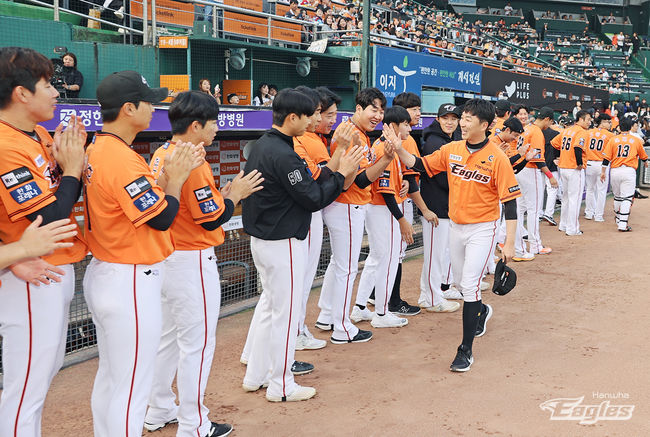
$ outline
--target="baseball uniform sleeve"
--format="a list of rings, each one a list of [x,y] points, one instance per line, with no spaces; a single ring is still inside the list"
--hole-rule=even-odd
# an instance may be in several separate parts
[[[0,178],[2,182],[0,186],[0,199],[5,207],[11,221],[14,222],[54,202],[57,198],[50,190],[50,182],[44,175],[51,171],[48,167],[49,163],[46,158],[41,155],[31,157],[26,151],[12,147],[6,148],[0,161]]]
[[[316,164],[309,155],[306,147],[298,138],[294,137],[294,150],[300,157],[304,159],[307,164],[308,168],[311,173],[312,178],[315,180],[319,177],[321,170],[317,162]]]
[[[448,149],[445,145],[438,150],[429,155],[425,156],[421,158],[425,169],[429,177],[432,177],[437,174],[443,172],[447,171],[447,161]]]
[[[529,162],[534,163],[545,163],[545,139],[543,134],[540,129],[536,129],[531,132],[529,143],[530,148],[537,149],[540,151],[538,155]]]
[[[155,182],[150,169],[142,157],[133,153],[124,158],[122,171],[111,179],[112,185],[110,189],[123,212],[136,227],[140,226],[163,211],[167,205],[164,192]]]
[[[181,202],[185,202],[191,214],[193,221],[198,224],[216,220],[224,211],[224,200],[220,192],[217,190],[209,163],[205,162],[200,167],[193,170],[181,189]]]
[[[616,137],[611,137],[607,142],[603,148],[602,153],[603,158],[609,161],[610,163],[613,159],[613,153],[614,147],[615,149],[614,142]]]
[[[505,203],[516,198],[521,196],[521,191],[510,163],[506,156],[500,154],[495,157],[496,160],[494,170],[493,176],[498,195],[501,203]]]
[[[550,141],[550,145],[551,144],[553,148],[560,150],[561,148],[562,140],[564,135],[562,134],[558,134]]]
[[[637,143],[637,152],[640,159],[645,161],[646,160],[648,159],[648,156],[643,146],[643,143],[640,139]]]

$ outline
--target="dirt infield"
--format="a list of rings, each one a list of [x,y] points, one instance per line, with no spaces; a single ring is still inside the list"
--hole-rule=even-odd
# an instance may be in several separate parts
[[[468,374],[451,374],[449,366],[461,337],[461,312],[449,314],[425,313],[411,318],[408,326],[401,329],[375,329],[372,342],[354,345],[329,345],[321,351],[297,352],[295,358],[313,363],[317,367],[313,374],[297,377],[298,384],[316,386],[318,393],[314,399],[301,403],[271,404],[264,399],[264,392],[246,393],[240,388],[245,369],[239,362],[252,310],[220,320],[216,354],[205,398],[213,420],[232,422],[235,436],[449,436],[458,435],[539,436],[616,435],[635,436],[650,435],[650,394],[647,368],[650,358],[648,345],[650,286],[648,279],[650,199],[635,202],[630,223],[635,232],[624,234],[614,229],[611,197],[606,206],[606,223],[595,223],[581,219],[584,236],[568,237],[546,224],[541,225],[544,244],[553,247],[553,253],[530,262],[513,265],[520,278],[516,289],[508,296],[485,295],[485,301],[493,305],[494,313],[485,336],[474,341],[475,362]],[[63,370],[54,380],[44,411],[43,436],[93,435],[89,400],[97,364],[96,359]],[[594,424],[580,425],[577,420],[550,421],[551,412],[540,409],[540,403],[557,398],[583,398],[581,405],[599,405],[608,400],[610,409],[601,407],[600,412],[611,416],[628,411],[614,406],[635,405],[631,418],[625,421],[601,420]],[[404,267],[403,295],[414,304],[417,300],[421,258],[410,260]],[[318,290],[313,291],[306,320],[315,322]],[[148,435],[152,437],[175,436],[174,427]],[[558,407],[554,415],[561,416],[570,410]],[[315,329],[311,329],[319,338],[328,338]]]

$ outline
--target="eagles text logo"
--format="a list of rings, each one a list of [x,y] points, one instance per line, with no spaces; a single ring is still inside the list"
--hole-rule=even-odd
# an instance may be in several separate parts
[[[458,177],[460,177],[465,180],[471,180],[476,181],[482,183],[488,183],[492,177],[482,174],[478,170],[474,170],[470,171],[465,169],[465,165],[450,163],[451,173]]]
[[[539,405],[542,410],[551,412],[550,420],[558,420],[577,421],[582,425],[591,425],[603,420],[612,420],[621,421],[630,419],[635,408],[635,405],[614,405],[609,400],[605,400],[598,404],[591,405],[583,404],[584,396],[577,398],[559,398],[546,401]]]

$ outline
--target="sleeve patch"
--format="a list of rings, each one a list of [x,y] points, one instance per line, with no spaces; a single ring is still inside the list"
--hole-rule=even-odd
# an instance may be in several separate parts
[[[199,203],[200,208],[203,213],[206,214],[212,213],[218,210],[219,208],[214,201],[215,200],[209,200]]]
[[[298,184],[296,183],[302,182],[302,176],[299,171],[300,170],[296,169],[287,174],[288,179],[290,183],[292,186]]]
[[[30,182],[21,187],[17,188],[10,192],[13,199],[19,204],[26,202],[36,197],[42,193],[42,192],[38,185],[34,182]]]
[[[519,185],[516,185],[511,187],[507,190],[511,193],[515,193],[514,192],[520,191],[520,189]]]
[[[159,200],[159,196],[152,190],[149,190],[142,195],[133,202],[137,209],[142,212],[148,209],[154,205]]]
[[[33,175],[28,168],[23,166],[0,176],[0,178],[6,188],[10,188],[28,181],[33,179]]]
[[[210,187],[206,186],[199,189],[195,190],[194,191],[194,195],[195,193],[196,200],[200,202],[213,197],[213,194]]]
[[[382,179],[379,180],[379,187],[382,187],[386,188],[390,186],[390,181],[391,180],[382,178]]]
[[[390,172],[391,174],[390,170],[384,170],[382,176],[380,177],[385,178],[390,178]]]
[[[125,186],[124,188],[128,194],[132,199],[139,195],[139,194],[143,193],[152,188],[149,182],[146,177],[142,176]]]

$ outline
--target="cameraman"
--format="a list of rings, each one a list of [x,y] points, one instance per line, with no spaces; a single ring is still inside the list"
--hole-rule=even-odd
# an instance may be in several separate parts
[[[83,85],[83,76],[80,71],[77,70],[77,57],[72,53],[68,52],[62,56],[63,64],[63,78],[64,82],[63,87],[65,91],[65,98],[78,98],[81,88]]]

